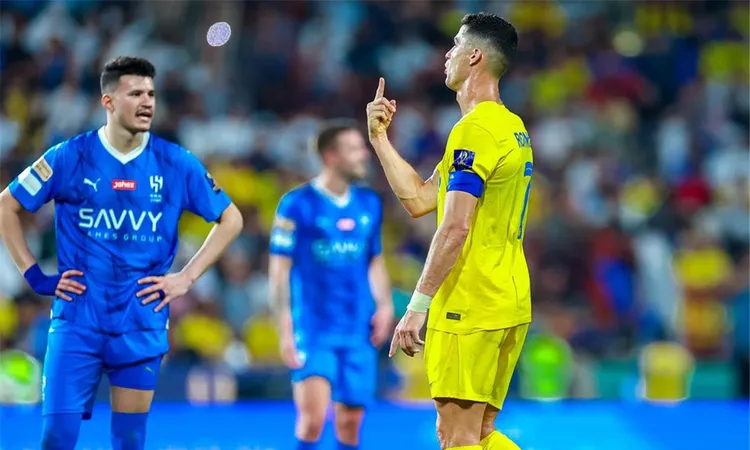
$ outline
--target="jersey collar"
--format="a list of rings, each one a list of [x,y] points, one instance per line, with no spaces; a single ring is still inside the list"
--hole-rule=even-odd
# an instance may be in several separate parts
[[[322,195],[327,198],[335,205],[340,208],[346,207],[349,203],[351,198],[350,191],[352,190],[348,189],[343,195],[338,195],[325,188],[322,184],[317,178],[312,181],[311,186]]]
[[[101,127],[98,131],[99,140],[106,151],[123,164],[126,164],[139,156],[145,149],[149,141],[150,133],[146,132],[140,145],[129,153],[125,154],[118,151],[109,143],[104,131],[104,127]]]

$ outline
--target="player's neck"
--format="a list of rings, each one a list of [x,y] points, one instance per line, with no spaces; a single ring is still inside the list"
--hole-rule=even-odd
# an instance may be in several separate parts
[[[125,154],[129,153],[140,146],[143,141],[144,135],[142,132],[132,133],[124,129],[107,124],[104,128],[104,134],[110,146],[111,146],[120,153]]]
[[[315,179],[318,185],[333,195],[341,197],[347,194],[349,190],[349,182],[345,180],[341,177],[329,171],[325,170]]]
[[[461,110],[462,115],[466,115],[480,103],[490,101],[498,103],[502,103],[500,99],[498,81],[485,74],[473,74],[463,82],[463,86],[456,92],[456,99]]]

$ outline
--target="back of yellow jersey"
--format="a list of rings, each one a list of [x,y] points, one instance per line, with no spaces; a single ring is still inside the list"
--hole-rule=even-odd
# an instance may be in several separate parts
[[[530,139],[522,120],[503,105],[493,102],[482,102],[462,118],[452,130],[447,142],[444,156],[439,164],[438,225],[442,222],[446,195],[456,171],[471,172],[479,176],[483,183],[483,188],[467,239],[457,263],[437,293],[430,308],[429,327],[443,331],[461,334],[506,328],[531,321],[530,281],[523,245],[523,241],[533,168],[533,155]]]

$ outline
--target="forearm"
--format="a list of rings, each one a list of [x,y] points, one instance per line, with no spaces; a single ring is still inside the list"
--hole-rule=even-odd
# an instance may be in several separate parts
[[[393,308],[393,304],[391,286],[383,255],[380,255],[373,260],[370,267],[370,283],[374,298],[378,308]]]
[[[269,305],[281,336],[288,336],[292,334],[292,322],[290,302],[291,302],[290,279],[290,275],[292,264],[291,257],[275,254],[271,254],[269,262]]]
[[[230,205],[222,215],[219,222],[214,226],[201,247],[181,271],[193,282],[203,275],[204,272],[216,262],[229,245],[238,235],[242,228],[242,217],[240,213],[234,205]]]
[[[292,323],[290,303],[290,294],[288,273],[286,277],[280,276],[273,277],[270,281],[270,295],[269,302],[271,310],[277,324],[280,336],[292,335]]]
[[[7,190],[0,195],[0,235],[20,273],[25,273],[36,262],[27,244],[24,234],[19,214],[20,208],[12,204],[17,202],[12,198],[10,193]]]
[[[387,135],[384,134],[371,138],[371,143],[380,161],[391,189],[410,214],[417,216],[433,210],[436,206],[436,193],[432,192],[426,187],[426,183],[410,164],[401,157],[389,141]]]
[[[420,278],[417,284],[416,291],[433,298],[455,265],[468,235],[468,229],[461,228],[439,227],[434,237],[430,247],[424,269]]]

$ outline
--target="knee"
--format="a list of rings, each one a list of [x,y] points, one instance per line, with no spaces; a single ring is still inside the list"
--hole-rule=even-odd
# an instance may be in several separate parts
[[[41,446],[42,450],[73,450],[77,442],[80,426],[80,422],[81,418],[80,414],[52,414],[44,417],[43,421],[42,440]]]
[[[493,412],[487,411],[484,415],[482,422],[481,430],[480,435],[480,439],[484,439],[496,430],[495,422],[497,417],[497,412]]]
[[[478,436],[476,434],[475,428],[468,426],[463,426],[462,424],[444,418],[442,419],[438,416],[436,427],[438,440],[441,446],[441,449],[446,449],[459,446],[469,445],[477,440]]]
[[[335,422],[336,426],[336,433],[339,441],[347,443],[357,443],[363,416],[362,410],[344,410],[342,411],[337,411]]]
[[[296,433],[298,438],[304,441],[311,442],[315,442],[319,440],[322,434],[325,422],[325,412],[301,412],[297,418]]]
[[[113,412],[111,424],[111,434],[113,450],[141,450],[145,447],[146,428],[148,413],[127,413]]]

